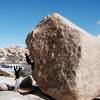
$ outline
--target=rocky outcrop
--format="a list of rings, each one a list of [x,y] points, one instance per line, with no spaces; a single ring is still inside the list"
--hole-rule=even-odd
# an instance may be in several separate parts
[[[0,62],[1,66],[3,64],[8,64],[12,63],[10,64],[15,63],[15,64],[18,63],[26,63],[25,58],[25,53],[28,53],[28,50],[25,48],[21,48],[18,46],[14,46],[10,47],[0,48]]]
[[[35,68],[33,74],[33,76],[37,83],[40,87],[43,92],[53,97],[58,100],[90,100],[94,98],[100,94],[100,80],[99,82],[100,76],[100,39],[91,35],[68,20],[64,18],[58,14],[55,13],[55,14],[45,17],[32,31],[27,37],[26,42],[28,48],[32,57],[35,62]]]

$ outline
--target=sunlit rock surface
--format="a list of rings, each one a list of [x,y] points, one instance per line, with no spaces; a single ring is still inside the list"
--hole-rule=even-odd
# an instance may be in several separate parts
[[[53,97],[58,100],[90,100],[94,98],[100,94],[100,80],[99,82],[100,76],[100,39],[91,35],[82,29],[63,17],[56,13],[46,17],[33,29],[31,33],[28,34],[26,41],[27,46],[33,59],[35,62],[35,68],[33,72],[33,76],[37,83],[40,87],[43,92]]]

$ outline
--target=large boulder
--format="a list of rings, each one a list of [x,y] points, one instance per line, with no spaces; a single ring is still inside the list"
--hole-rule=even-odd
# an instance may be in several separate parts
[[[58,100],[90,100],[94,98],[100,94],[100,43],[100,39],[91,35],[68,20],[56,13],[51,15],[44,18],[32,31],[32,32],[28,34],[26,41],[27,46],[33,59],[35,62],[35,68],[33,72],[33,76],[37,83],[40,87],[43,92],[53,97]]]

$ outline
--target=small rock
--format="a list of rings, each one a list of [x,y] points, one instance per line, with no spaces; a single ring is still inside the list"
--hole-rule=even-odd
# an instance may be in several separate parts
[[[7,84],[3,83],[0,83],[0,91],[8,91],[8,87]]]
[[[21,82],[19,87],[22,88],[32,88],[33,80],[31,76],[30,76],[26,77],[26,78],[21,81],[23,82]]]

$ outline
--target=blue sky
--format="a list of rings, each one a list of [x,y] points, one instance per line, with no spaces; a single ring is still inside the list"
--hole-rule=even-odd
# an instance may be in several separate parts
[[[81,27],[90,33],[96,36],[99,34],[100,34],[100,0],[0,0],[0,48],[2,47],[6,47],[14,45],[18,45],[22,47],[26,46],[25,45],[25,40],[28,34],[32,29],[32,28],[36,26],[43,17],[51,13],[56,12],[60,14],[68,19],[77,25]]]

